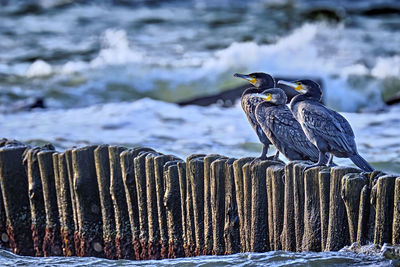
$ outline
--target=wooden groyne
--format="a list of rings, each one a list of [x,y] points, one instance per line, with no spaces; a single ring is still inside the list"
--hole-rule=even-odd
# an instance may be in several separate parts
[[[104,145],[70,149],[63,152],[55,151],[52,145],[31,148],[17,141],[3,139],[0,143],[0,243],[2,248],[10,248],[15,254],[35,256],[93,256],[114,259],[129,259],[140,260],[185,257],[200,255],[219,255],[243,252],[261,252],[273,250],[302,251],[336,251],[355,242],[362,245],[371,242],[378,244],[400,244],[400,178],[377,171],[365,174],[352,167],[318,167],[306,169],[308,163],[300,161],[291,162],[286,165],[281,161],[228,158],[222,155],[191,155],[185,161],[173,155],[165,155],[149,148],[137,147],[129,149],[124,147]]]

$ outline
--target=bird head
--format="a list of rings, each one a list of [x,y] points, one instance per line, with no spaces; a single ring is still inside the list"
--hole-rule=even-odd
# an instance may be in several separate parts
[[[290,87],[294,89],[302,94],[312,96],[317,98],[320,99],[322,95],[322,92],[319,84],[314,81],[307,79],[303,79],[305,80],[299,80],[291,82],[280,80],[279,79],[278,84],[282,84]]]
[[[278,88],[271,88],[273,89],[268,89],[262,92],[263,93],[259,93],[251,94],[255,97],[258,97],[264,100],[265,101],[272,103],[276,105],[285,105],[287,100],[287,97],[285,93],[282,89]]]
[[[253,85],[258,88],[274,88],[275,86],[275,82],[274,78],[270,75],[265,73],[259,72],[254,72],[256,73],[251,73],[247,75],[246,74],[242,74],[236,73],[232,76],[236,77],[241,78],[246,80]]]

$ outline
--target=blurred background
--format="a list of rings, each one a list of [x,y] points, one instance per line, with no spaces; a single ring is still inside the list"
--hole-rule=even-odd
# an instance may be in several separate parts
[[[314,77],[322,81],[325,104],[344,113],[354,127],[360,152],[378,168],[400,172],[400,107],[395,104],[400,98],[400,2],[379,0],[357,1],[346,0],[336,1],[303,0],[297,1],[276,0],[272,1],[216,1],[208,0],[168,1],[132,1],[124,0],[74,1],[62,0],[22,1],[0,0],[0,130],[3,136],[34,144],[53,142],[59,148],[92,143],[115,143],[129,145],[148,145],[166,153],[174,153],[184,157],[191,153],[207,153],[216,152],[236,157],[247,155],[257,156],[261,148],[237,102],[232,108],[223,108],[218,104],[207,107],[186,106],[182,107],[172,104],[183,100],[228,90],[243,84],[232,77],[233,73],[263,71],[279,77]]]

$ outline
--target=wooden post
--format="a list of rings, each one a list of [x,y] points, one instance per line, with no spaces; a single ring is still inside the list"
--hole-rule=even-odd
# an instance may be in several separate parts
[[[294,191],[294,205],[295,223],[296,245],[296,251],[301,253],[302,249],[302,240],[304,233],[304,174],[305,170],[308,165],[307,162],[300,162],[295,164],[293,169],[294,177],[294,185],[293,189]]]
[[[211,172],[211,166],[212,162],[223,156],[216,154],[211,154],[204,157],[203,162],[204,160],[204,182],[203,180],[204,193],[204,241],[203,245],[204,249],[202,254],[207,255],[212,254],[213,242],[212,220],[211,205],[211,186],[210,182]]]
[[[164,205],[165,186],[164,167],[165,163],[176,159],[176,157],[169,155],[161,155],[154,157],[155,184],[158,215],[160,235],[161,258],[168,258],[168,243],[169,241],[167,220],[166,209]],[[180,221],[182,224],[182,217]]]
[[[42,185],[41,180],[39,166],[37,157],[37,153],[41,150],[39,147],[36,147],[31,149],[27,149],[24,154],[24,158],[23,161],[27,172],[29,188],[29,196],[31,215],[31,224],[32,236],[35,252],[35,257],[43,257],[43,241],[45,233],[46,223],[46,217],[44,205]]]
[[[238,209],[236,199],[236,195],[234,179],[234,168],[233,164],[236,159],[231,159],[226,160],[225,167],[225,223],[224,230],[225,250],[225,254],[234,254],[240,252],[240,247],[239,224]]]
[[[75,242],[75,237],[77,237],[78,225],[74,221],[75,218],[73,210],[73,203],[75,203],[75,200],[71,199],[72,194],[70,191],[73,186],[70,186],[69,181],[66,158],[66,153],[60,153],[53,156],[54,163],[58,163],[58,169],[57,166],[53,169],[56,171],[58,170],[59,186],[57,189],[57,196],[59,203],[59,211],[61,215],[61,233],[63,250],[64,256],[73,256],[78,255],[78,250],[79,248]],[[57,176],[57,173],[54,174]]]
[[[204,245],[204,207],[205,199],[204,195],[205,191],[204,184],[204,157],[195,157],[186,162],[187,170],[187,176],[190,181],[192,193],[193,201],[193,217],[194,221],[195,241],[196,246],[195,251],[195,255],[200,255],[203,253]]]
[[[224,225],[225,217],[224,219],[225,203],[224,191],[225,187],[224,183],[225,179],[225,173],[224,175],[225,168],[225,164],[228,159],[216,159],[211,165],[211,174],[210,178],[211,192],[211,210],[213,215],[212,219],[213,227],[213,255],[221,255],[225,253],[224,234]]]
[[[249,162],[244,165],[242,169],[243,173],[243,211],[244,225],[245,243],[246,251],[251,251],[251,232],[252,234],[251,223],[252,219],[251,217],[252,207],[251,209],[252,199],[252,182],[251,171],[252,163]]]
[[[6,215],[4,206],[3,197],[1,191],[1,184],[0,187],[0,246],[3,248],[8,248],[10,247],[8,233],[7,235],[6,222]],[[4,138],[0,139],[0,148],[5,146],[8,140]]]
[[[234,179],[236,195],[236,200],[238,207],[239,226],[240,248],[240,252],[247,252],[246,239],[245,227],[244,204],[244,196],[243,179],[244,181],[243,174],[243,166],[251,161],[255,158],[248,157],[246,158],[242,158],[237,160],[233,162],[234,174]]]
[[[284,197],[284,183],[283,185],[284,177],[284,166],[274,165],[267,168],[267,177],[271,177],[272,187],[271,186],[272,199],[273,221],[273,227],[274,239],[273,237],[274,245],[274,250],[282,250],[282,244],[280,238],[282,232],[283,224]]]
[[[189,231],[187,225],[188,218],[187,213],[187,205],[186,201],[187,197],[187,190],[186,169],[186,162],[179,162],[181,161],[177,162],[177,166],[180,191],[179,189],[180,195],[181,206],[182,222],[182,238],[184,253],[186,257],[189,253],[189,246],[188,239]]]
[[[186,206],[186,241],[187,247],[185,247],[185,256],[188,257],[195,255],[196,244],[195,229],[194,219],[193,198],[192,185],[189,176],[189,171],[188,162],[196,158],[205,156],[202,154],[194,154],[189,156],[186,160],[186,175],[185,173],[186,181],[186,202],[185,200]]]
[[[72,159],[72,149],[67,149],[65,152],[65,163],[66,165],[65,174],[68,180],[69,189],[70,195],[70,200],[72,205],[72,209],[73,219],[75,227],[74,232],[74,240],[75,252],[77,256],[81,254],[81,246],[79,230],[80,225],[79,223],[78,214],[78,206],[75,188],[73,164]]]
[[[330,170],[328,167],[327,169],[321,170],[319,173],[319,184],[320,206],[321,228],[321,251],[325,251],[327,236],[328,232],[329,218],[329,203],[330,181]]]
[[[156,188],[154,158],[160,155],[157,153],[149,154],[145,157],[146,175],[146,187],[147,209],[148,213],[149,235],[149,240],[148,249],[149,259],[160,259],[161,257],[160,229],[159,225],[158,210]]]
[[[392,244],[400,244],[400,230],[399,232],[400,226],[400,177],[399,177],[395,179],[394,198],[394,208],[393,219],[392,240]]]
[[[136,189],[138,201],[139,222],[140,228],[140,232],[139,239],[141,250],[140,259],[144,260],[149,258],[148,247],[149,237],[147,201],[146,188],[146,157],[150,152],[141,152],[135,157],[134,162],[134,168],[136,185]]]
[[[326,249],[328,251],[337,251],[342,248],[346,245],[349,245],[350,240],[349,235],[349,231],[347,218],[346,211],[343,199],[341,197],[341,192],[342,178],[348,173],[358,173],[361,171],[358,169],[347,167],[340,167],[339,166],[331,168],[330,196],[329,222]]]
[[[96,169],[97,183],[99,187],[99,197],[100,199],[103,228],[104,252],[107,259],[111,259],[114,260],[118,258],[115,243],[115,238],[116,234],[115,227],[115,222],[114,209],[111,197],[110,190],[110,172],[109,149],[109,145],[102,145],[97,147],[94,151],[94,158]]]
[[[122,178],[120,155],[127,148],[116,146],[110,146],[108,149],[109,154],[110,166],[110,192],[113,205],[115,218],[116,230],[115,244],[118,258],[123,259],[134,259],[134,253],[132,243],[132,239],[131,228],[130,224],[125,191]]]
[[[345,204],[348,222],[350,239],[350,244],[351,244],[357,241],[357,235],[359,214],[360,200],[361,192],[363,188],[368,182],[364,175],[360,174],[351,173],[345,175],[342,179],[342,198]]]
[[[392,242],[392,236],[394,201],[394,192],[396,176],[386,175],[385,176],[379,177],[376,184],[376,213],[375,226],[374,243],[383,245],[384,243],[388,243]],[[398,229],[395,230],[398,231]]]
[[[294,204],[294,165],[297,162],[291,161],[285,166],[285,170],[284,199],[284,207],[283,224],[283,228],[281,237],[282,245],[282,249],[286,251],[296,251],[296,242],[295,227]]]
[[[319,173],[324,170],[326,170],[326,167],[314,167],[305,171],[304,176],[304,205],[304,232],[302,244],[303,248],[303,251],[314,251],[318,252],[321,251],[321,225],[320,208]]]
[[[59,256],[63,255],[60,232],[60,224],[56,188],[55,184],[56,182],[53,160],[54,149],[41,151],[37,154],[41,177],[46,217],[46,226],[45,235],[43,243],[43,251],[45,257],[52,256]]]
[[[127,202],[127,206],[131,228],[132,238],[132,243],[135,255],[135,260],[140,260],[140,256],[142,252],[140,242],[139,240],[140,236],[140,225],[139,221],[138,198],[137,189],[134,166],[134,158],[140,153],[148,151],[155,151],[148,148],[134,148],[136,149],[127,150],[121,153],[120,156],[122,175]]]
[[[109,151],[109,145],[101,145],[94,150],[94,154],[96,173],[99,193],[99,197],[101,206],[101,211],[102,217],[103,229],[104,251],[106,258],[111,259],[117,259],[117,256],[115,242],[116,233],[114,211],[113,205],[110,192],[110,174]]]
[[[72,164],[74,176],[74,187],[76,199],[79,230],[80,251],[78,256],[87,256],[104,257],[102,231],[102,223],[99,192],[96,175],[96,171],[94,159],[94,151],[97,146],[89,146],[87,147],[79,148],[72,150]]]
[[[177,163],[182,161],[170,161],[165,164],[164,171],[164,178],[166,185],[164,199],[164,204],[166,208],[167,213],[168,235],[169,239],[168,243],[168,258],[176,258],[184,256],[184,252],[182,236],[183,236],[182,225],[182,214],[180,190],[179,179],[179,173]]]
[[[274,161],[257,161],[252,164],[251,172],[252,188],[251,221],[250,250],[254,252],[264,252],[270,250],[269,242],[268,223],[268,211],[267,196],[266,179],[267,168],[278,163]]]
[[[33,256],[35,253],[33,248],[32,233],[30,227],[31,223],[31,219],[28,192],[28,181],[22,161],[22,155],[27,147],[23,146],[5,146],[0,148],[0,179],[5,211],[7,217],[6,222],[7,233],[12,251],[14,254]]]

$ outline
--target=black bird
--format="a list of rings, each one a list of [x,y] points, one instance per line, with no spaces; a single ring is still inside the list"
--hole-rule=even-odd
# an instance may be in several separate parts
[[[252,94],[253,97],[263,99],[264,101],[257,105],[255,112],[256,119],[264,132],[268,138],[283,155],[290,160],[310,160],[317,163],[319,156],[319,150],[309,141],[304,133],[300,124],[294,117],[292,113],[286,105],[287,97],[284,91],[279,88],[273,88],[264,91],[260,94]],[[327,155],[324,159],[328,160]]]
[[[319,160],[314,166],[319,166],[324,165],[323,159],[326,152],[331,154],[328,164],[332,161],[333,156],[344,158],[350,158],[354,164],[364,171],[371,172],[374,170],[369,163],[358,154],[353,131],[350,125],[346,119],[338,113],[326,107],[319,102],[322,96],[322,92],[319,84],[311,80],[300,80],[292,82],[280,81],[278,83],[290,86],[301,93],[293,98],[290,103],[290,108],[295,118],[301,125],[307,137],[319,150]]]
[[[244,91],[241,97],[241,105],[247,117],[250,124],[255,131],[260,141],[263,145],[262,153],[259,158],[262,160],[265,160],[271,142],[264,133],[255,116],[255,112],[256,106],[265,100],[258,97],[252,97],[251,94],[260,93],[267,89],[274,88],[276,84],[274,78],[270,75],[265,73],[258,72],[246,75],[236,73],[232,76],[241,78],[247,80],[254,86],[249,88]],[[279,151],[277,151],[274,157],[274,160],[277,160],[279,156]]]

